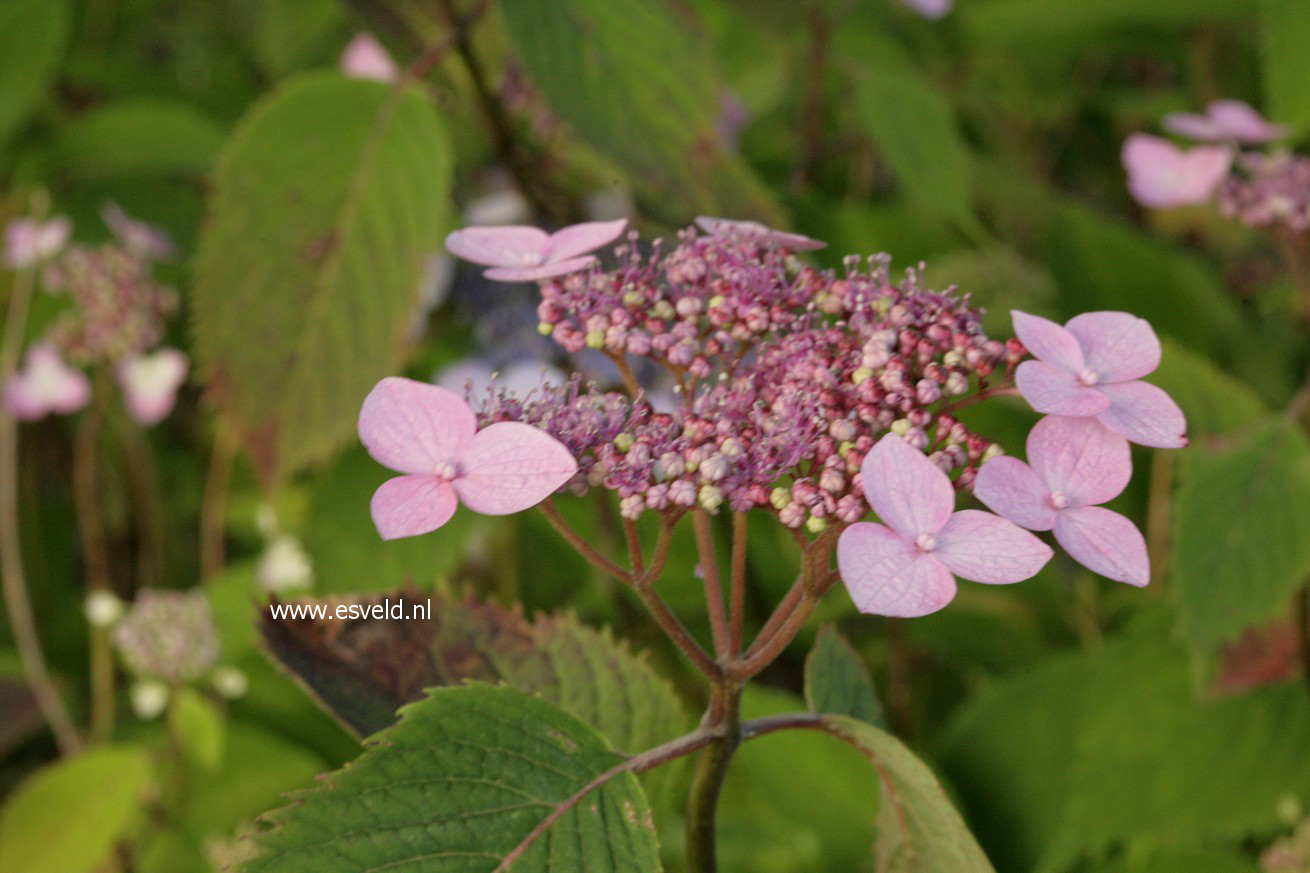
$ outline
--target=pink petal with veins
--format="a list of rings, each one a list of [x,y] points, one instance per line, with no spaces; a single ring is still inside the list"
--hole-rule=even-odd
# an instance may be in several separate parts
[[[935,548],[931,553],[955,575],[977,582],[992,584],[1008,584],[1032,578],[1053,556],[1052,549],[1035,536],[1013,523],[990,513],[977,510],[963,510],[954,514],[937,534]]]
[[[1110,579],[1141,587],[1149,584],[1150,570],[1146,544],[1139,530],[1125,517],[1103,507],[1088,506],[1068,509],[1060,513],[1054,531],[1056,539],[1069,555],[1089,569]]]
[[[457,506],[455,491],[449,483],[431,475],[404,475],[387,480],[376,491],[371,501],[371,514],[376,527],[384,540],[420,535],[438,529],[452,517]]]
[[[1132,467],[1130,448],[1126,439],[1110,430],[1094,418],[1079,418],[1047,416],[1037,423],[1030,432],[1027,441],[1027,459],[1035,473],[1044,484],[1047,496],[1057,491],[1064,495],[1068,506],[1103,504],[1119,495],[1126,487],[1131,477]]]
[[[595,250],[612,242],[621,236],[627,225],[627,218],[612,221],[586,222],[562,228],[551,235],[544,251],[547,262],[553,263],[566,261]]]
[[[483,275],[489,279],[508,282],[531,281],[572,273],[585,268],[596,262],[595,255],[585,255],[563,261],[546,263],[540,266],[532,267],[506,268],[497,267],[486,270]]]
[[[1012,323],[1017,337],[1034,357],[1048,364],[1073,374],[1079,373],[1085,366],[1084,352],[1076,336],[1064,327],[1044,318],[1016,310],[1012,312]]]
[[[454,231],[447,236],[445,244],[448,251],[459,258],[487,266],[507,268],[524,268],[540,265],[545,259],[545,253],[550,237],[546,232],[537,227],[521,225],[490,227],[469,227]]]
[[[1140,381],[1131,381],[1100,386],[1101,390],[1111,402],[1110,406],[1097,416],[1099,421],[1111,430],[1138,444],[1159,448],[1180,448],[1187,445],[1185,415],[1167,393],[1156,386]]]
[[[942,562],[918,549],[898,533],[880,524],[864,522],[855,524],[842,532],[837,544],[837,561],[842,578],[855,605],[861,612],[896,617],[918,617],[938,611],[952,600],[956,592],[956,582]]]
[[[911,447],[897,434],[886,434],[870,451],[863,462],[860,475],[865,498],[883,523],[910,540],[921,534],[937,532],[948,520],[954,508],[955,494],[949,478],[920,451]]]
[[[987,460],[978,471],[974,486],[974,495],[991,510],[1029,530],[1043,531],[1052,529],[1055,523],[1057,512],[1048,500],[1050,490],[1038,474],[1027,464],[1015,458],[1003,455]]]
[[[1159,340],[1149,323],[1143,319],[1125,312],[1092,312],[1077,315],[1067,323],[1066,328],[1076,337],[1084,352],[1087,367],[1096,373],[1100,382],[1117,382],[1141,378],[1159,367],[1162,354]]]
[[[1049,414],[1081,417],[1098,415],[1109,407],[1111,401],[1097,388],[1091,388],[1080,384],[1074,374],[1041,361],[1028,360],[1020,364],[1015,373],[1015,383],[1021,394],[1036,411]]]
[[[540,503],[572,478],[578,470],[577,461],[561,443],[540,429],[521,423],[501,422],[492,424],[478,432],[456,460],[458,473],[453,483],[461,501],[472,510],[489,515],[500,515],[518,512]]]
[[[442,464],[452,461],[472,439],[476,428],[476,420],[471,409],[461,396],[444,388],[400,377],[389,377],[380,381],[365,399],[359,418],[358,429],[361,440],[372,457],[387,467],[402,473],[434,473]]]

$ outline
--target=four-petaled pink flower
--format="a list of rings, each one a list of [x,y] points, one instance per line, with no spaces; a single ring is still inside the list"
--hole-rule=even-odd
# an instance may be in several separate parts
[[[1198,146],[1184,151],[1165,139],[1142,133],[1134,133],[1126,139],[1122,152],[1122,162],[1128,173],[1128,188],[1133,197],[1142,205],[1153,208],[1167,208],[1206,202],[1228,175],[1233,157],[1231,150],[1225,146]]]
[[[734,220],[705,216],[701,216],[696,219],[696,224],[708,234],[734,233],[749,237],[765,244],[772,244],[796,252],[817,250],[826,247],[826,243],[802,235],[776,230],[756,221]]]
[[[66,365],[56,347],[49,342],[41,342],[30,347],[26,354],[23,367],[16,372],[5,387],[4,398],[6,410],[16,419],[27,421],[37,420],[51,413],[70,414],[86,406],[91,397],[91,385],[85,374]]]
[[[399,81],[402,73],[387,51],[373,35],[362,31],[352,39],[343,52],[340,61],[341,72],[350,78],[368,79],[390,84]]]
[[[400,377],[388,377],[379,382],[364,401],[358,427],[361,440],[374,459],[403,475],[388,480],[377,489],[371,501],[372,516],[380,535],[387,540],[426,533],[441,527],[455,513],[457,499],[476,512],[492,515],[516,513],[539,503],[567,482],[578,471],[576,460],[562,444],[540,429],[518,422],[498,422],[478,430],[474,412],[460,396],[444,388]]]
[[[446,237],[446,247],[450,253],[469,261],[491,267],[483,273],[488,279],[510,282],[537,280],[567,274],[589,266],[597,260],[590,252],[615,240],[623,233],[627,223],[626,218],[613,221],[583,223],[563,228],[551,234],[535,227],[518,225],[491,227],[470,227],[452,232]]]
[[[31,218],[21,218],[10,221],[5,230],[5,263],[13,269],[23,269],[50,258],[64,248],[71,234],[72,224],[66,217],[57,216],[44,223]]]
[[[1171,113],[1163,118],[1163,127],[1171,132],[1193,140],[1211,142],[1232,142],[1249,145],[1257,145],[1287,136],[1287,128],[1283,125],[1271,123],[1247,103],[1238,100],[1227,99],[1210,102],[1204,115],[1191,113]]]
[[[136,356],[121,362],[116,368],[116,377],[123,391],[124,403],[131,417],[143,426],[151,426],[163,420],[174,408],[178,391],[187,378],[188,366],[186,355],[174,348],[162,348],[150,354]]]
[[[1040,317],[1014,310],[1012,314],[1016,336],[1038,360],[1020,363],[1015,375],[1018,390],[1036,411],[1054,415],[1097,418],[1102,424],[1131,441],[1158,448],[1178,448],[1187,445],[1185,414],[1163,389],[1139,380],[1159,367],[1162,346],[1147,321],[1123,312],[1095,312],[1078,315],[1062,326]]]
[[[993,458],[982,465],[975,482],[975,495],[992,510],[1027,529],[1042,531],[1053,530],[1056,540],[1070,556],[1093,571],[1114,580],[1137,586],[1148,584],[1150,574],[1146,543],[1138,530],[1126,517],[1098,505],[1117,497],[1128,484],[1132,470],[1129,443],[1094,419],[1047,416],[1035,425],[1027,439],[1028,464],[1006,455]]]
[[[947,474],[894,433],[884,436],[865,457],[860,474],[865,497],[883,523],[860,522],[852,525],[839,536],[837,555],[840,572],[855,605],[863,612],[898,617],[914,617],[936,612],[952,600],[956,592],[955,575],[977,582],[997,584],[1018,582],[1034,576],[1054,555],[1050,548],[1031,533],[996,515],[978,510],[954,511],[955,493]]]

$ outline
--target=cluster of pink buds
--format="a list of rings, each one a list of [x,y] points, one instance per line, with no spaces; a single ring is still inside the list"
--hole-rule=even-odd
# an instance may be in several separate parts
[[[625,375],[627,392],[602,391],[576,377],[561,385],[542,384],[523,397],[492,387],[456,406],[440,388],[382,383],[364,406],[360,435],[378,461],[408,474],[383,486],[374,499],[374,516],[384,537],[433,530],[453,513],[456,495],[479,511],[518,511],[564,487],[578,493],[595,486],[616,492],[623,517],[699,510],[765,511],[784,525],[817,534],[836,525],[841,573],[861,610],[914,616],[940,608],[954,596],[954,575],[986,582],[1013,582],[1034,575],[1053,553],[1029,530],[1051,530],[1073,557],[1110,578],[1145,585],[1145,546],[1129,521],[1100,507],[1128,483],[1128,440],[1162,448],[1185,445],[1183,415],[1163,391],[1139,380],[1159,363],[1160,345],[1146,322],[1124,313],[1091,313],[1062,325],[1015,312],[1017,340],[989,340],[967,296],[923,288],[916,270],[893,282],[886,257],[848,258],[842,272],[816,269],[798,255],[823,243],[746,222],[702,218],[667,247],[659,241],[643,248],[634,232],[614,248],[615,267],[603,267],[591,252],[621,237],[624,223],[590,223],[549,234],[527,227],[465,229],[447,238],[449,251],[489,267],[489,278],[539,282],[541,328],[569,353],[590,347],[607,353]],[[1030,441],[1029,462],[997,465],[1001,448],[963,426],[953,410],[1001,391],[1020,394],[1047,416]],[[676,388],[671,409],[654,404],[632,375],[642,363],[663,369]],[[497,454],[472,450],[483,436],[503,427],[524,428]],[[954,512],[955,492],[974,491],[1003,517],[976,510]],[[470,488],[469,479],[506,489],[506,505],[487,508],[487,492]],[[872,507],[885,524],[861,523]],[[458,434],[435,431],[458,419]],[[527,431],[549,438],[529,442]]]

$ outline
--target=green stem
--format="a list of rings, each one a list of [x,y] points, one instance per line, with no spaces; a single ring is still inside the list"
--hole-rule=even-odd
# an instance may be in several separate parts
[[[741,741],[740,705],[742,685],[731,681],[716,682],[702,726],[719,734],[701,752],[696,763],[689,794],[686,829],[688,873],[714,873],[717,869],[716,842],[716,815],[718,799],[732,758]]]

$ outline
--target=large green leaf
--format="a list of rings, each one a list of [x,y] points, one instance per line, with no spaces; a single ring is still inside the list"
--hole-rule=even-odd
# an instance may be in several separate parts
[[[1232,448],[1192,458],[1176,502],[1171,564],[1179,592],[1184,626],[1192,642],[1204,651],[1239,635],[1244,629],[1283,614],[1293,593],[1310,577],[1310,474],[1310,444],[1301,430],[1280,420],[1253,433]]]
[[[740,161],[720,148],[715,126],[719,105],[719,90],[706,40],[692,22],[679,20],[662,0],[567,0],[546,4],[535,0],[502,0],[503,17],[517,54],[554,111],[586,141],[625,170],[649,211],[671,222],[682,222],[699,210],[777,221],[778,213],[763,188]]]
[[[1205,702],[1194,700],[1192,669],[1185,650],[1163,639],[1154,627],[1148,639],[1119,641],[1090,654],[1077,653],[1049,661],[1034,671],[1004,680],[966,706],[950,731],[944,757],[946,771],[964,801],[966,812],[1002,870],[1068,871],[1080,857],[1100,854],[1110,847],[1152,838],[1198,845],[1272,831],[1280,825],[1282,808],[1310,796],[1310,762],[1303,753],[1310,741],[1310,707],[1301,686],[1270,686],[1247,695]]]
[[[203,174],[208,171],[223,142],[223,126],[184,102],[153,99],[131,99],[108,104],[79,117],[64,130],[53,149],[53,162],[60,171],[78,179],[99,179],[126,175]]]
[[[268,816],[276,827],[259,838],[264,854],[245,866],[246,873],[400,871],[440,870],[444,873],[490,873],[555,811],[597,777],[622,762],[599,735],[577,719],[541,699],[506,688],[472,685],[432,691],[428,698],[406,707],[398,724],[376,740],[350,767],[326,777],[323,787],[297,795],[293,804]],[[625,772],[588,794],[550,825],[513,865],[514,872],[583,870],[634,873],[659,870],[656,840],[648,806],[635,777]]]
[[[820,632],[812,649],[805,662],[805,696],[811,711],[823,714],[847,715],[885,728],[883,715],[868,668],[850,643],[834,627],[826,626]]]
[[[1263,62],[1264,88],[1270,116],[1301,131],[1310,126],[1310,79],[1305,66],[1306,48],[1310,43],[1310,5],[1300,0],[1261,0],[1260,8],[1261,26],[1261,57]]]
[[[68,5],[62,0],[10,0],[0,6],[0,96],[0,146],[4,145],[15,130],[44,95],[52,80],[63,52],[69,25]]]
[[[1149,381],[1166,390],[1184,411],[1193,441],[1201,433],[1231,434],[1258,421],[1267,411],[1261,399],[1246,384],[1222,371],[1209,360],[1191,351],[1178,342],[1166,338],[1163,342],[1163,354],[1160,368],[1149,376]]]
[[[416,301],[424,258],[437,247],[448,209],[450,161],[445,135],[432,107],[418,88],[395,88],[318,72],[293,79],[261,100],[243,121],[219,157],[208,224],[201,240],[193,313],[196,353],[213,398],[238,428],[260,472],[267,480],[328,458],[353,432],[360,402],[375,382],[399,366],[406,326]]]
[[[1152,3],[1143,3],[1138,0],[1065,0],[1057,4],[1044,0],[994,0],[988,3],[963,5],[960,14],[971,37],[981,44],[1040,46],[1057,50],[1082,47],[1089,40],[1103,37],[1106,33],[1133,26],[1177,27],[1202,23],[1242,20],[1253,11],[1256,0],[1158,0]]]
[[[87,873],[100,868],[118,840],[143,812],[143,792],[152,775],[148,755],[139,748],[106,746],[48,766],[20,786],[0,812],[0,873],[32,873],[46,871],[65,873]]]

